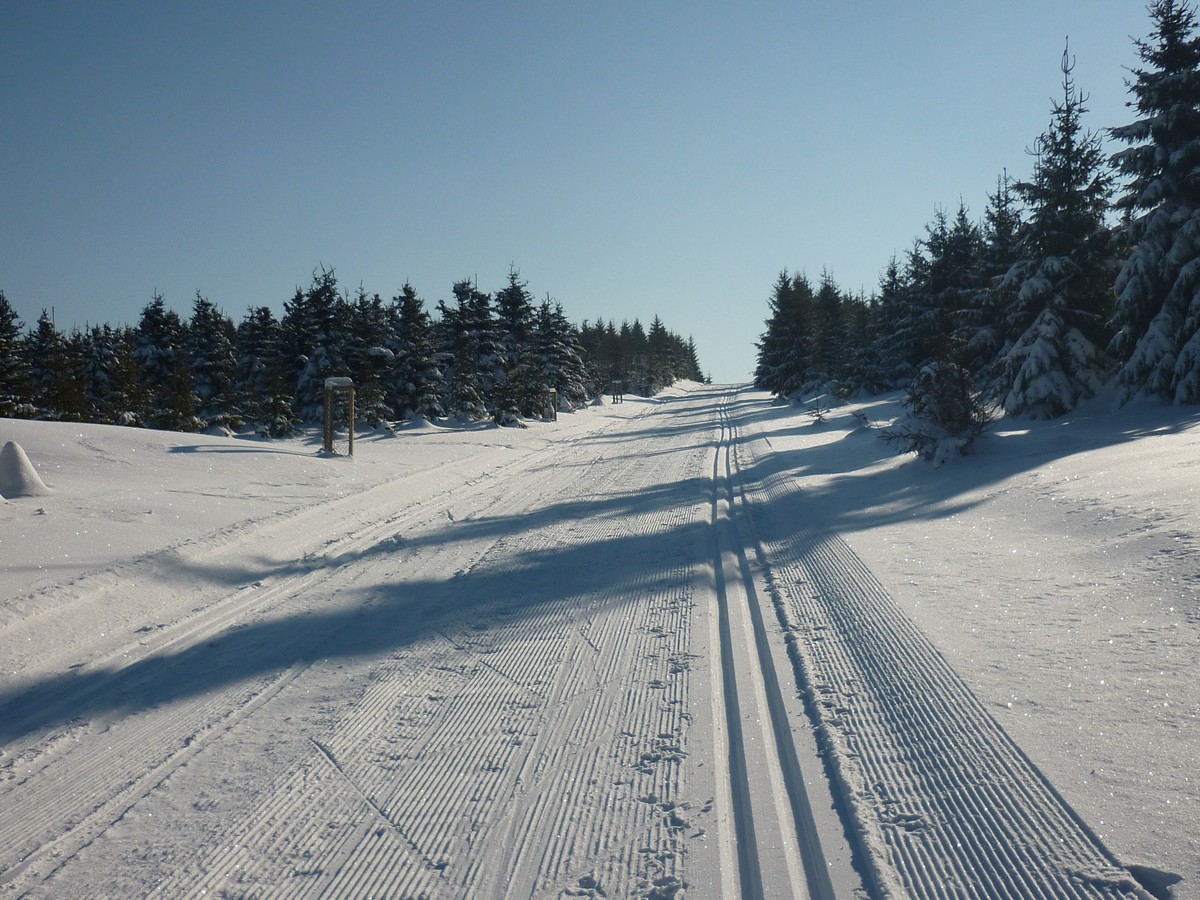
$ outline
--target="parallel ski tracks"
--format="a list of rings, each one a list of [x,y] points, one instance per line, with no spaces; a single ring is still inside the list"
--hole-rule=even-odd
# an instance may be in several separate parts
[[[396,515],[364,497],[370,512],[350,533],[321,545],[300,565],[246,588],[213,595],[196,612],[87,661],[76,694],[68,682],[58,710],[0,709],[6,727],[26,734],[0,763],[0,894],[48,894],[77,883],[105,833],[193,770],[218,765],[223,741],[247,740],[262,715],[299,715],[313,703],[288,700],[311,689],[329,698],[254,795],[214,841],[139,886],[157,896],[416,897],[674,896],[688,882],[691,847],[714,848],[732,869],[720,893],[732,897],[833,897],[796,752],[794,689],[803,690],[874,897],[1118,898],[1146,896],[994,720],[841,538],[807,522],[803,496],[743,432],[731,398],[708,393],[659,428],[647,426],[639,454],[560,443]],[[373,618],[399,638],[346,674],[320,658],[351,659],[357,637],[353,625],[312,637],[292,664],[161,705],[61,723],[67,710],[100,700],[87,692],[118,688],[136,695],[156,668],[142,662],[174,659],[248,623],[314,609],[367,610],[403,600],[408,583],[421,583],[420,629],[398,618]],[[695,608],[707,584],[717,598],[717,639],[708,661],[717,746],[729,752],[714,804],[730,817],[697,810],[686,779],[697,693]],[[533,598],[523,589],[530,571],[563,589]],[[696,442],[717,409],[716,442]],[[110,591],[112,574],[99,574],[94,587]],[[778,659],[785,635],[792,666]],[[713,833],[698,843],[697,818]]]
[[[778,613],[786,627],[797,675],[809,694],[830,770],[836,774],[847,819],[857,835],[877,897],[949,898],[1093,898],[1148,897],[1002,729],[929,641],[912,623],[844,540],[807,522],[803,496],[787,476],[776,472],[748,487],[752,510],[763,511],[763,552]],[[771,460],[763,455],[754,462],[769,468]],[[755,441],[744,444],[754,453]]]
[[[798,759],[797,750],[765,622],[739,519],[743,516],[736,459],[737,428],[728,407],[731,397],[724,397],[719,408],[719,436],[713,457],[711,514],[714,581],[719,609],[720,663],[728,758],[728,802],[732,808],[734,828],[724,839],[737,845],[724,851],[727,859],[736,861],[736,891],[744,898],[775,897],[832,900],[836,897]]]

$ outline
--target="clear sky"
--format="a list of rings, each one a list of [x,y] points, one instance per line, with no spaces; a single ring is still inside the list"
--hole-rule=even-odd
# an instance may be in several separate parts
[[[905,253],[939,207],[953,213],[961,199],[978,219],[1000,173],[1029,174],[1029,148],[1050,122],[1064,41],[1069,35],[1078,86],[1090,95],[1088,126],[1098,130],[1131,120],[1125,80],[1138,59],[1131,38],[1147,36],[1151,20],[1138,0],[945,0],[841,3],[753,0],[738,2],[459,2],[119,2],[8,1],[0,5],[0,284],[27,326],[50,307],[61,330],[90,322],[135,323],[156,290],[186,318],[198,289],[239,322],[249,305],[281,306],[319,265],[335,268],[342,285],[391,297],[409,280],[431,309],[461,277],[477,277],[481,290],[498,290],[514,264],[538,298],[551,294],[573,320],[661,318],[672,330],[696,340],[702,365],[720,383],[749,378],[772,283],[782,268],[818,276],[825,267],[846,290],[872,292],[891,255]]]

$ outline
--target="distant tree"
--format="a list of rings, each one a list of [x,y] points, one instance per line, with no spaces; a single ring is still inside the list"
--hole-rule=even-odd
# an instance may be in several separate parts
[[[498,364],[493,401],[493,415],[500,424],[510,424],[519,421],[519,417],[540,415],[545,406],[546,389],[540,368],[531,344],[534,319],[533,299],[526,282],[522,281],[518,270],[510,268],[507,285],[495,295],[497,360]]]
[[[82,360],[78,343],[57,330],[49,313],[44,309],[35,327],[25,343],[31,390],[39,419],[80,421],[85,417],[86,405],[82,389]]]
[[[548,297],[538,309],[534,328],[533,343],[541,371],[542,383],[548,388],[556,391],[559,411],[570,411],[583,407],[587,402],[589,394],[587,386],[589,379],[582,348],[574,329],[566,317],[561,306]]]
[[[0,416],[11,417],[27,412],[31,397],[28,362],[23,350],[22,323],[2,290],[0,290]]]
[[[996,376],[996,362],[1012,345],[1006,343],[1006,313],[1016,298],[1013,284],[1001,287],[1004,277],[1020,258],[1024,225],[1009,176],[1005,173],[997,179],[996,193],[989,195],[982,231],[982,249],[979,261],[979,286],[968,314],[963,317],[962,327],[957,333],[963,342],[962,363],[985,392],[991,394]]]
[[[169,430],[197,431],[204,425],[197,416],[198,402],[193,389],[193,380],[184,346],[185,326],[178,314],[166,308],[164,298],[156,293],[143,311],[135,333],[135,345],[133,355],[138,367],[140,391],[144,404],[140,417],[147,426]]]
[[[437,357],[433,325],[421,299],[410,283],[405,283],[399,295],[392,299],[394,321],[392,350],[395,355],[395,363],[391,370],[388,391],[389,402],[399,414],[434,419],[446,415],[441,398],[443,380]]]
[[[1115,205],[1125,213],[1129,250],[1116,279],[1117,304],[1113,320],[1116,331],[1110,347],[1123,364],[1116,379],[1122,401],[1145,393],[1185,403],[1200,403],[1200,44],[1195,11],[1187,1],[1157,0],[1148,7],[1155,26],[1149,39],[1135,41],[1144,67],[1133,70],[1134,80],[1128,84],[1139,119],[1110,132],[1114,138],[1130,145],[1112,158],[1119,171],[1130,180]]]
[[[396,418],[398,414],[387,401],[386,387],[396,358],[391,346],[394,342],[393,319],[378,293],[370,295],[360,286],[348,309],[346,361],[356,388],[356,419],[372,425],[378,425],[389,419]]]
[[[811,329],[808,335],[807,363],[809,387],[820,389],[835,387],[847,376],[847,318],[844,296],[830,272],[826,269],[821,275],[811,308]]]
[[[1051,125],[1035,145],[1036,162],[1031,180],[1015,185],[1029,210],[1029,223],[1022,246],[1022,256],[1002,279],[1001,288],[1013,291],[1014,304],[1008,312],[1008,333],[1014,336],[1010,349],[1003,355],[996,393],[1007,413],[1043,418],[1059,416],[1099,390],[1110,368],[1103,349],[1109,339],[1105,324],[1112,310],[1112,238],[1105,222],[1112,187],[1098,135],[1083,130],[1082,119],[1086,98],[1076,90],[1071,74],[1074,64],[1066,51],[1061,62],[1063,101],[1055,104]]]
[[[914,354],[909,344],[901,339],[901,322],[907,318],[910,301],[910,289],[898,258],[893,255],[881,276],[879,286],[871,305],[872,329],[872,342],[867,350],[859,383],[881,391],[892,389],[906,382],[911,376],[911,358]]]
[[[284,347],[283,329],[268,306],[251,307],[237,328],[235,339],[236,375],[239,404],[247,421],[253,424],[258,432],[266,436],[280,437],[291,433],[297,423],[291,404],[293,377],[293,367],[289,352]]]
[[[803,274],[790,275],[785,269],[777,277],[769,302],[770,314],[766,323],[767,327],[758,343],[758,357],[755,375],[756,387],[782,397],[797,391],[809,380],[810,367],[808,357],[810,338],[813,328],[815,296],[811,285]]]
[[[682,378],[702,383],[711,383],[711,379],[702,372],[697,347],[693,338],[690,335],[684,345],[682,358],[683,362],[683,371],[679,374]]]
[[[85,417],[87,421],[127,425],[140,424],[141,399],[137,384],[137,368],[133,358],[133,340],[129,329],[117,330],[105,324],[92,326],[81,338],[82,385],[86,408]]]
[[[651,322],[647,336],[648,375],[653,384],[662,386],[672,383],[677,376],[675,369],[677,361],[675,357],[678,349],[672,335],[659,316],[655,315]]]
[[[236,353],[234,345],[236,330],[231,320],[218,309],[214,303],[197,291],[191,318],[183,340],[183,350],[191,369],[192,383],[197,402],[197,414],[205,426],[224,425],[235,428],[240,426],[241,414],[236,397]]]
[[[488,405],[495,379],[497,354],[489,296],[478,291],[471,280],[463,279],[451,288],[456,299],[453,306],[439,300],[439,352],[444,365],[445,407],[450,415],[463,420],[481,419],[488,415]]]
[[[306,292],[297,291],[292,300],[285,304],[282,324],[284,353],[292,360],[293,409],[300,421],[308,423],[322,422],[324,414],[324,387],[326,378],[350,376],[350,371],[345,359],[346,344],[347,304],[338,289],[338,283],[333,269],[321,267],[313,273],[312,283]]]

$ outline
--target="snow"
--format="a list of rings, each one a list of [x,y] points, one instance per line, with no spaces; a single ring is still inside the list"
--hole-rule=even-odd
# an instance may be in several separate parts
[[[29,460],[27,455],[21,446],[12,441],[7,441],[0,450],[0,497],[8,498],[38,496],[48,493],[48,489]]]
[[[1200,417],[1191,410],[1145,403],[1109,413],[1098,404],[1052,422],[1005,422],[976,443],[974,455],[939,469],[892,457],[850,416],[856,410],[881,423],[899,414],[892,397],[850,405],[813,433],[783,427],[796,419],[794,410],[779,410],[768,431],[773,450],[794,464],[813,516],[842,535],[1009,733],[1122,861],[1185,875],[1176,896],[1200,897],[1200,788],[1194,766],[1200,758],[1200,640],[1200,600],[1197,468],[1200,464]]]
[[[1142,401],[1110,413],[1096,401],[1058,421],[1000,422],[965,457],[938,468],[894,453],[875,431],[901,413],[900,395],[857,400],[814,418],[759,393],[682,384],[651,399],[595,406],[521,429],[427,423],[358,436],[354,459],[321,457],[319,435],[284,441],[0,419],[0,441],[13,441],[49,490],[0,504],[0,894],[174,896],[193,891],[309,895],[389,889],[405,894],[652,895],[720,896],[737,890],[736,816],[782,790],[788,765],[740,798],[724,758],[736,736],[718,724],[743,675],[777,655],[791,730],[843,753],[874,726],[848,684],[824,683],[825,718],[812,730],[786,658],[816,683],[841,670],[798,618],[784,632],[770,622],[814,603],[802,587],[824,577],[808,555],[820,547],[861,604],[879,603],[922,661],[926,640],[947,668],[930,683],[953,693],[957,681],[1119,862],[1187,897],[1200,897],[1200,648],[1199,413]],[[872,790],[851,756],[833,760],[834,786],[811,797],[816,818],[838,798],[864,818],[859,840],[877,884],[888,884],[896,841],[920,841],[922,809],[874,822]],[[850,883],[847,847],[824,835],[836,886]],[[778,703],[756,675],[742,705]],[[765,886],[778,889],[799,867],[797,850]],[[762,599],[766,632],[735,610]],[[732,633],[737,648],[722,676],[717,646]]]

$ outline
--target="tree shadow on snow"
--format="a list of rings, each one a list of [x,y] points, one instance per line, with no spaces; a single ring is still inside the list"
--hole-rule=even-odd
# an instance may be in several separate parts
[[[625,602],[629,593],[613,592],[614,574],[643,591],[651,586],[691,581],[685,567],[671,567],[671,561],[695,556],[691,548],[706,535],[707,522],[696,518],[652,533],[632,534],[625,528],[599,529],[603,536],[568,545],[556,543],[505,558],[499,565],[480,564],[468,572],[435,579],[398,576],[364,586],[362,580],[325,598],[334,608],[320,609],[319,587],[305,589],[314,599],[304,610],[236,624],[191,646],[147,656],[123,668],[77,669],[0,690],[0,741],[8,743],[73,722],[83,722],[115,714],[124,717],[239,685],[251,691],[254,683],[318,661],[395,654],[446,629],[469,625],[496,627],[518,622],[552,608],[609,606]],[[644,491],[555,504],[530,514],[450,523],[430,534],[410,539],[385,538],[365,550],[258,571],[200,570],[174,559],[178,579],[245,584],[271,577],[282,578],[421,547],[438,546],[547,528],[564,522],[591,521],[688,506],[706,500],[707,481],[691,479]]]

